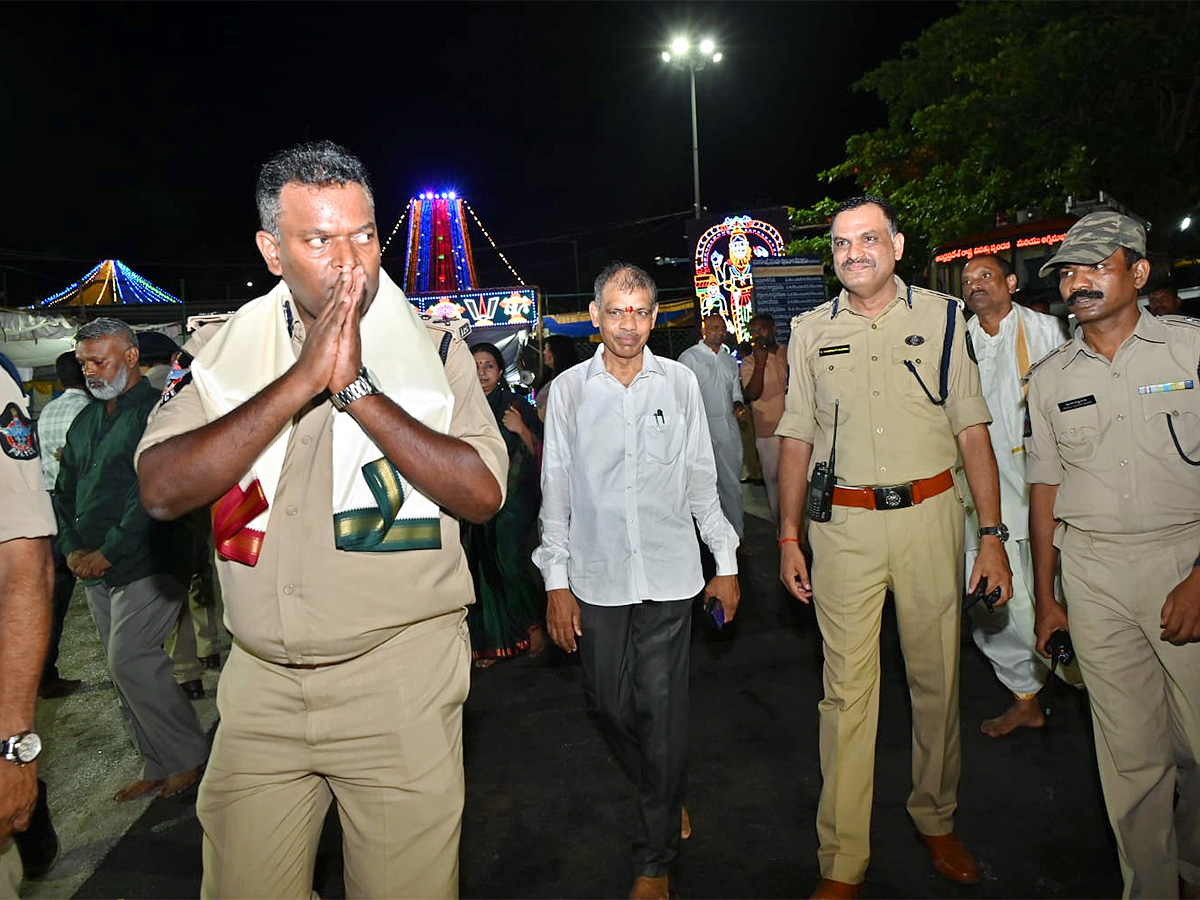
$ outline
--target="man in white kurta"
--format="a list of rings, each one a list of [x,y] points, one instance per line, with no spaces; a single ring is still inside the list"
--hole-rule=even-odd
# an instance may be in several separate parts
[[[1030,366],[1068,339],[1063,321],[1013,303],[1017,279],[1006,262],[994,256],[977,256],[968,263],[963,272],[963,300],[975,314],[966,325],[979,368],[983,394],[994,419],[988,429],[999,469],[1002,517],[1009,524],[1010,538],[1005,544],[1013,574],[1013,597],[1007,605],[989,612],[981,601],[971,608],[973,640],[992,664],[999,680],[1013,693],[1014,703],[1005,713],[982,722],[983,732],[996,738],[1020,727],[1040,727],[1046,721],[1036,696],[1049,675],[1044,659],[1035,651],[1032,564],[1028,535],[1029,488],[1026,483],[1023,441],[1025,417],[1025,390],[1022,381]],[[966,572],[970,572],[979,548],[973,503],[967,503]]]
[[[703,339],[682,353],[677,361],[692,370],[698,382],[712,443],[717,472],[717,486],[722,512],[734,527],[740,540],[744,534],[744,524],[740,477],[743,459],[743,449],[735,411],[744,406],[738,364],[724,343],[728,328],[720,314],[710,314],[703,319]]]

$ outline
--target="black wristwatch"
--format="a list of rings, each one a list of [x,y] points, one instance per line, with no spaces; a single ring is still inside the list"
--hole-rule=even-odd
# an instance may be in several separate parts
[[[362,367],[357,378],[343,389],[331,395],[331,400],[337,411],[344,411],[353,402],[366,396],[382,393],[374,377],[366,367]]]
[[[1005,524],[1001,523],[995,526],[981,527],[978,532],[978,536],[981,538],[988,535],[996,536],[1002,542],[1006,542],[1009,537],[1009,530]]]
[[[41,754],[42,744],[40,737],[31,730],[18,733],[0,742],[0,757],[20,767],[33,762]]]

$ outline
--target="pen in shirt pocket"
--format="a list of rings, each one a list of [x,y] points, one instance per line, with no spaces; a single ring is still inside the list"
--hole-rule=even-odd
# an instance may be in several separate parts
[[[657,427],[661,428],[665,426],[665,419],[662,409],[657,409],[654,415],[654,419]]]

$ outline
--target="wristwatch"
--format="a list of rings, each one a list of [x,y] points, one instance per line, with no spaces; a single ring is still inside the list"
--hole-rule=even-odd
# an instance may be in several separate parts
[[[366,367],[362,367],[357,378],[343,389],[331,395],[332,402],[337,410],[344,411],[353,402],[366,396],[382,393],[374,377]]]
[[[42,748],[42,742],[39,736],[31,730],[18,733],[0,743],[0,757],[18,766],[24,766],[34,761],[40,755]]]
[[[996,536],[1002,542],[1007,541],[1009,537],[1009,531],[1007,527],[1003,522],[995,526],[981,527],[978,532],[978,536],[981,538],[988,535]]]

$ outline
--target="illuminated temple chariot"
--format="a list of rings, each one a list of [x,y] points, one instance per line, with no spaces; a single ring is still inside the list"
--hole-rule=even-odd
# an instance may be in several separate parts
[[[694,283],[702,317],[714,312],[722,315],[739,343],[749,339],[749,322],[753,315],[751,266],[755,259],[782,255],[785,247],[784,237],[774,225],[748,215],[728,216],[702,233],[696,244],[694,260]]]
[[[465,200],[452,191],[438,193],[425,191],[411,200],[388,240],[389,245],[404,222],[408,223],[404,284],[405,294],[420,310],[443,318],[460,317],[467,319],[475,329],[531,329],[538,323],[538,292],[518,275]],[[480,288],[468,225],[468,214],[517,281],[513,287]]]

